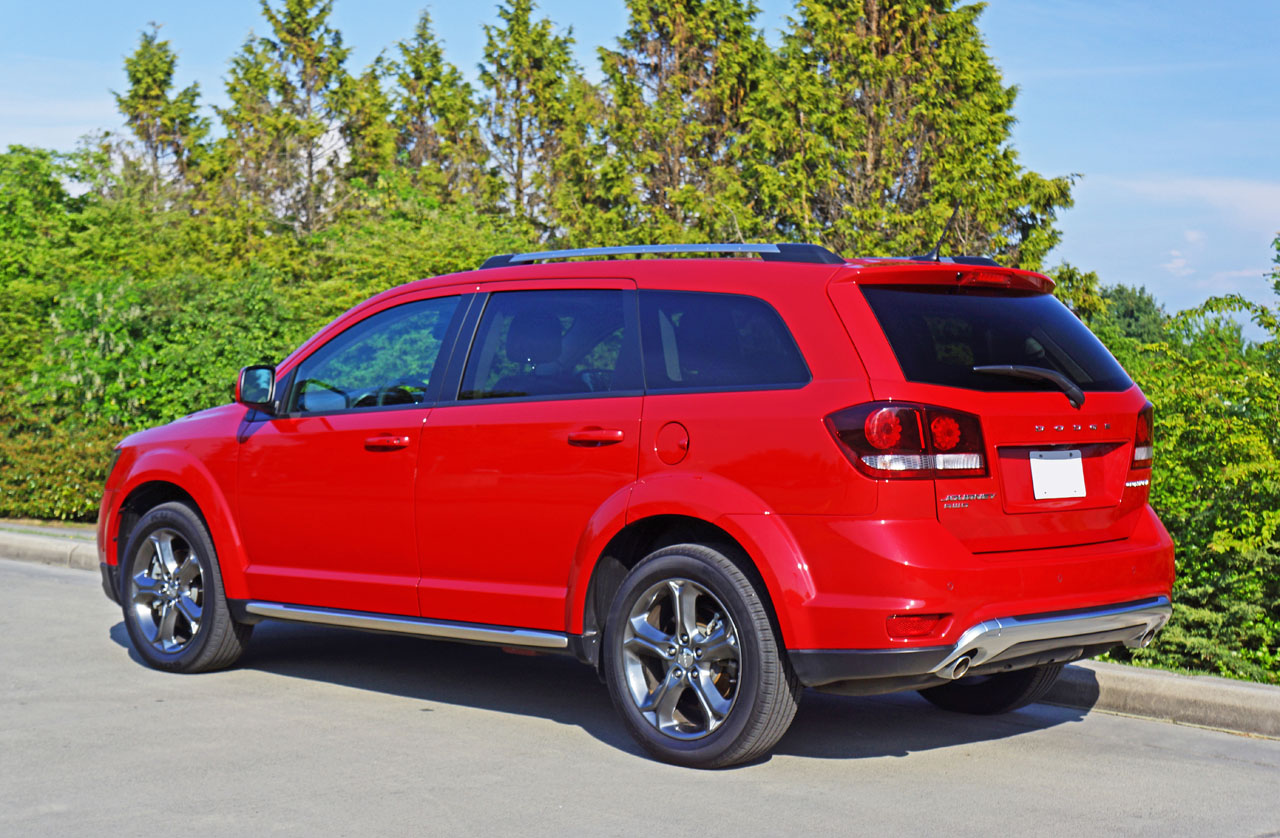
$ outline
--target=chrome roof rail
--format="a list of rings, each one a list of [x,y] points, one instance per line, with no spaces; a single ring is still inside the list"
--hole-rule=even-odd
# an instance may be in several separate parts
[[[786,243],[776,244],[721,243],[709,244],[671,244],[620,246],[556,250],[537,252],[497,255],[487,258],[480,268],[492,268],[543,261],[577,258],[606,258],[655,254],[686,254],[695,253],[718,254],[757,254],[765,261],[825,264],[843,264],[846,260],[819,245]]]

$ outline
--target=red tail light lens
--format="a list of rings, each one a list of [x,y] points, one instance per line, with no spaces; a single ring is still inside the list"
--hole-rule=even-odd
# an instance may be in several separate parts
[[[1133,459],[1131,468],[1150,468],[1153,462],[1154,448],[1154,426],[1153,407],[1149,402],[1138,415],[1135,434]]]
[[[849,407],[827,416],[825,422],[848,459],[863,473],[876,478],[904,478],[927,479],[938,477],[986,476],[985,453],[980,421],[976,415],[927,405],[893,402],[875,402]]]

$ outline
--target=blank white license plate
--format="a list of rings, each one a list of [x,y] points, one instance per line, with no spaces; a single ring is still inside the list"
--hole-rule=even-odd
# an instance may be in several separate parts
[[[1050,499],[1084,497],[1086,493],[1081,450],[1056,450],[1054,451],[1030,451],[1030,462],[1034,499]]]

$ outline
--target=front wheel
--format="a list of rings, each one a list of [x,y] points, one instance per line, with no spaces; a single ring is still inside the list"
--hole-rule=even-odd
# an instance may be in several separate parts
[[[749,761],[766,753],[786,731],[796,712],[800,688],[771,622],[767,607],[750,581],[725,554],[706,545],[685,544],[664,548],[647,556],[628,574],[615,596],[605,626],[605,675],[613,702],[633,736],[650,754],[663,761],[699,768],[718,768]]]
[[[1047,664],[999,674],[966,677],[940,686],[919,690],[920,695],[942,709],[976,715],[993,715],[1012,711],[1038,700],[1046,694],[1057,679],[1064,664]]]
[[[139,520],[131,535],[121,563],[120,591],[125,625],[133,645],[145,662],[158,669],[180,672],[201,672],[230,666],[242,654],[253,627],[233,621],[223,593],[219,566],[211,538],[199,516],[187,504],[172,502],[154,507]]]

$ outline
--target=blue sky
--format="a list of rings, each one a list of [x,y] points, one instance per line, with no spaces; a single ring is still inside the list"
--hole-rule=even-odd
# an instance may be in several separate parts
[[[1274,0],[1135,2],[1131,0],[993,0],[979,20],[991,54],[1007,81],[1019,87],[1013,143],[1025,166],[1046,175],[1077,173],[1076,206],[1060,218],[1064,239],[1048,262],[1068,261],[1099,273],[1104,282],[1147,286],[1171,311],[1189,306],[1217,293],[1238,292],[1263,303],[1277,302],[1266,279],[1280,222],[1280,55],[1273,42],[1280,27],[1280,3]],[[227,62],[251,31],[265,29],[255,0],[186,3],[147,0],[0,2],[0,147],[14,142],[69,150],[83,133],[120,126],[110,91],[125,87],[122,62],[149,21],[158,21],[180,55],[179,84],[200,81],[206,102],[222,102],[222,80]],[[451,60],[473,76],[483,45],[482,23],[496,21],[495,4],[380,0],[336,0],[334,17],[359,67],[410,34],[421,7],[430,8]],[[561,28],[572,27],[581,63],[594,75],[596,46],[612,43],[627,21],[621,0],[544,0],[539,8]],[[762,0],[759,24],[775,42],[792,4],[784,0]]]

